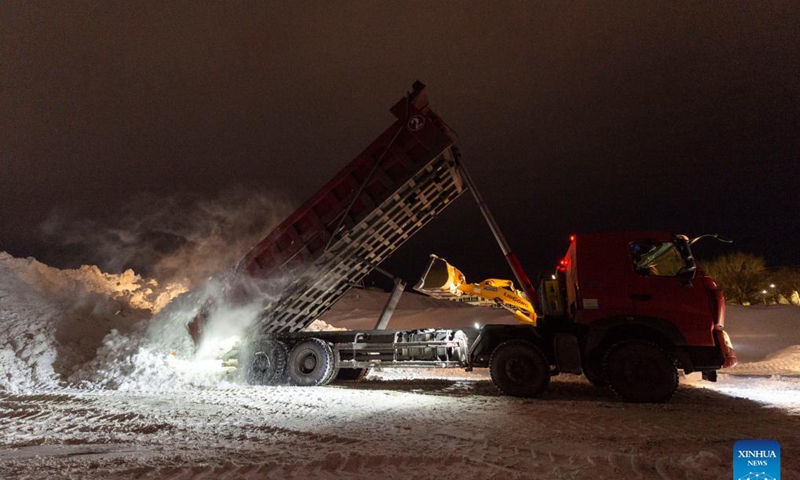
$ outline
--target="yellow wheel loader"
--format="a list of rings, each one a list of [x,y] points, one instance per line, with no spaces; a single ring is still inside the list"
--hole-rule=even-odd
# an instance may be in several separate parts
[[[516,290],[511,280],[490,278],[478,283],[467,283],[465,277],[461,271],[442,258],[432,254],[431,261],[421,279],[414,289],[419,292],[440,299],[449,299],[462,296],[474,296],[489,300],[512,313],[520,322],[535,326],[537,322],[537,315],[530,301],[525,298],[523,292]]]

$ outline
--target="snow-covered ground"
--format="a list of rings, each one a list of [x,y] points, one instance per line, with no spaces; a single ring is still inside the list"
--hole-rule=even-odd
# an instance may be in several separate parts
[[[667,405],[636,405],[622,403],[577,377],[556,378],[543,399],[525,400],[500,396],[488,380],[450,375],[443,378],[374,380],[348,385],[314,388],[282,387],[232,387],[156,393],[62,390],[0,395],[0,423],[3,433],[0,467],[1,478],[167,478],[171,479],[252,478],[422,478],[483,479],[487,478],[598,479],[639,478],[670,479],[701,478],[730,479],[732,443],[739,438],[774,438],[782,442],[785,478],[797,478],[800,417],[705,389],[683,387]]]
[[[21,478],[168,478],[172,479],[253,478],[495,478],[644,479],[731,478],[731,449],[737,439],[771,438],[782,442],[784,478],[800,478],[800,368],[800,341],[786,345],[800,329],[800,308],[769,310],[729,308],[734,343],[748,351],[746,362],[712,384],[689,375],[670,403],[663,405],[636,405],[619,402],[607,390],[595,388],[580,376],[557,376],[542,399],[526,400],[500,396],[483,370],[468,373],[454,370],[388,370],[373,373],[363,382],[313,388],[243,386],[211,360],[195,359],[184,327],[196,298],[180,297],[166,304],[184,289],[179,285],[162,285],[131,273],[107,275],[92,267],[62,272],[34,261],[0,256],[0,479]],[[391,325],[396,328],[514,322],[504,311],[450,304],[406,294]],[[353,290],[313,328],[370,328],[383,304],[385,294]],[[771,335],[782,340],[770,351]]]

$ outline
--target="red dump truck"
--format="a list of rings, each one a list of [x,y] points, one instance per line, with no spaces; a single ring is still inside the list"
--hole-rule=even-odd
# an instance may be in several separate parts
[[[239,349],[238,364],[245,379],[252,384],[324,385],[332,381],[359,379],[368,368],[411,367],[465,368],[488,367],[493,381],[504,394],[526,397],[542,394],[553,375],[563,373],[583,374],[596,385],[607,385],[625,401],[658,402],[669,399],[678,385],[678,371],[701,371],[705,379],[716,380],[716,370],[736,364],[735,354],[724,328],[724,300],[714,281],[695,266],[688,237],[661,232],[631,232],[572,236],[568,252],[551,276],[540,283],[538,294],[509,246],[463,164],[449,127],[429,106],[425,86],[419,82],[390,110],[397,120],[368,147],[247,254],[227,276],[220,296],[204,304],[188,328],[196,343],[201,343],[221,303],[229,305],[258,304],[260,316]],[[357,331],[308,332],[304,330],[368,273],[381,270],[379,264],[468,189],[472,194],[522,290],[507,289],[530,302],[530,312],[515,312],[524,323],[459,329],[386,330],[391,314],[407,284],[395,277],[395,288],[373,330]],[[433,261],[417,288],[425,293],[446,288],[455,270],[435,271],[450,265]],[[485,282],[470,291],[495,288],[493,282]]]

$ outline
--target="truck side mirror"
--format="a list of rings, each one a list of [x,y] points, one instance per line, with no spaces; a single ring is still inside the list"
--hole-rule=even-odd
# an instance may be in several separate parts
[[[696,274],[697,266],[692,264],[684,267],[680,269],[676,276],[681,279],[687,280],[691,282],[694,278]]]

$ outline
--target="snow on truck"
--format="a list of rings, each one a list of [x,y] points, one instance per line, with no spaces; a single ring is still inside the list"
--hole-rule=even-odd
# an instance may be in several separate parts
[[[429,107],[425,86],[418,82],[391,110],[397,120],[360,154],[248,253],[226,278],[222,294],[203,305],[188,327],[196,345],[201,342],[219,302],[238,305],[260,301],[258,321],[238,351],[238,365],[247,383],[313,386],[360,378],[370,368],[396,367],[489,368],[494,385],[505,394],[529,398],[543,393],[551,377],[560,373],[584,374],[595,385],[608,385],[622,399],[637,402],[666,402],[678,386],[678,370],[703,372],[703,378],[714,381],[718,369],[735,365],[736,357],[724,327],[725,303],[713,279],[696,266],[688,237],[661,232],[631,232],[573,235],[567,252],[552,276],[540,282],[538,294],[499,228],[463,163],[448,125]],[[510,280],[489,279],[477,284],[467,283],[462,272],[435,255],[415,290],[436,297],[466,294],[489,298],[512,312],[520,323],[459,329],[386,330],[406,282],[393,276],[395,287],[373,330],[308,332],[303,330],[326,311],[354,285],[373,270],[392,276],[378,265],[467,190],[471,192],[522,290],[518,292]]]

